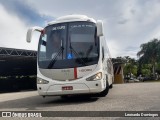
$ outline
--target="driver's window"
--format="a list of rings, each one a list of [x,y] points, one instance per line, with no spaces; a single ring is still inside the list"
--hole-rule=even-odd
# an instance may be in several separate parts
[[[46,59],[46,49],[47,35],[45,33],[42,37],[42,39],[40,47],[40,56],[39,56],[43,62],[44,59],[45,61]]]

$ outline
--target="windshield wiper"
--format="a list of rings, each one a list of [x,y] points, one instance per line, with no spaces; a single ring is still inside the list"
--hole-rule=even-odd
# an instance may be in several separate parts
[[[57,53],[54,57],[54,59],[53,57],[47,68],[50,69],[51,69],[57,60],[57,57],[62,54],[62,60],[63,58],[63,51],[64,49],[63,44],[63,40],[61,40],[61,46]]]
[[[70,47],[71,53],[73,50],[73,52],[77,57],[78,58],[81,60],[81,64],[85,66],[86,66],[86,64],[82,58],[80,57],[79,56],[79,55],[74,49],[71,44],[71,40],[70,43]]]

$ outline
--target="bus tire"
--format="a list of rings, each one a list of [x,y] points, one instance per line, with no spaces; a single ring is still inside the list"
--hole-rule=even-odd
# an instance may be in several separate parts
[[[109,87],[109,88],[113,88],[113,84],[112,83]]]
[[[68,96],[66,95],[62,95],[64,96],[60,96],[62,100],[63,99],[68,99]]]
[[[104,90],[101,92],[95,95],[98,97],[104,97],[108,94],[109,90],[108,80],[107,82],[106,80],[106,86],[105,90]]]
[[[100,97],[104,97],[108,94],[109,90],[109,86],[106,86],[106,89],[100,93]]]

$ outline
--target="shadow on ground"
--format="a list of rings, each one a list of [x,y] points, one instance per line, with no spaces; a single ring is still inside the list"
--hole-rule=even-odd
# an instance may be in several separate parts
[[[37,96],[25,98],[14,100],[7,101],[3,102],[0,102],[0,110],[3,109],[11,109],[9,110],[16,109],[33,110],[38,110],[38,108],[45,107],[51,107],[53,108],[58,106],[73,105],[78,105],[86,103],[96,102],[98,99],[99,98],[91,97],[84,96],[80,95],[82,96],[71,96],[67,98],[65,98],[65,99],[58,96],[55,96],[43,98],[41,96]]]

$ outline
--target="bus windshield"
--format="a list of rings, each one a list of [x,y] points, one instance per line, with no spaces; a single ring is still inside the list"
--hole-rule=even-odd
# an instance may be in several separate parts
[[[70,68],[86,66],[90,65],[97,64],[99,56],[99,41],[96,35],[96,27],[95,23],[89,22],[71,22],[67,23],[62,23],[51,25],[46,27],[40,37],[38,51],[38,64],[40,68],[45,69],[57,69]]]

